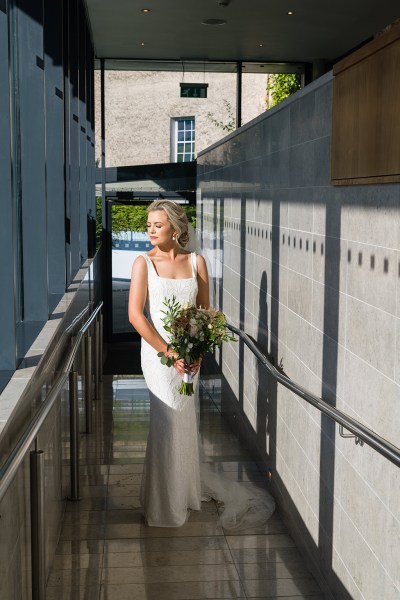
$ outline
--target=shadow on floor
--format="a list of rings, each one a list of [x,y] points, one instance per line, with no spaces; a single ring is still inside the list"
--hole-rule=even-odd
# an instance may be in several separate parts
[[[149,422],[149,393],[142,377],[104,376],[99,399],[94,403],[93,434],[82,434],[80,445],[81,501],[67,504],[61,533],[48,582],[46,600],[199,600],[263,598],[285,600],[321,600],[325,597],[304,562],[277,511],[264,526],[234,533],[223,529],[220,522],[220,506],[213,501],[202,503],[202,511],[193,511],[185,525],[179,528],[158,528],[145,526],[139,495]],[[200,433],[206,461],[214,464],[214,468],[237,482],[258,481],[262,485],[263,474],[247,448],[243,447],[220,413],[220,385],[211,379],[203,378],[200,401]]]

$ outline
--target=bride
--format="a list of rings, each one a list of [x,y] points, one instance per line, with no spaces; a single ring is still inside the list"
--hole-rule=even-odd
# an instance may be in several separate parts
[[[189,239],[187,218],[183,209],[176,203],[166,200],[156,200],[149,206],[147,228],[150,240],[154,247],[150,252],[137,258],[133,264],[129,302],[129,320],[142,338],[141,362],[143,374],[150,392],[150,427],[147,445],[144,478],[141,497],[147,523],[153,526],[178,527],[186,522],[189,509],[199,510],[201,506],[200,474],[196,408],[196,395],[188,397],[178,393],[178,388],[185,371],[190,371],[194,376],[194,385],[197,389],[199,364],[186,365],[182,359],[176,361],[172,368],[162,365],[156,353],[163,352],[166,356],[174,354],[167,347],[166,332],[163,327],[162,314],[164,300],[173,296],[182,304],[188,303],[209,307],[208,275],[204,257],[183,250]],[[144,307],[150,318],[144,316]]]
[[[238,525],[244,514],[251,518],[247,524],[253,525],[268,518],[274,509],[274,502],[267,492],[252,486],[241,486],[237,482],[227,481],[202,465],[200,482],[200,467],[197,410],[199,363],[187,365],[183,359],[176,360],[173,368],[162,365],[157,354],[162,351],[167,357],[173,355],[173,350],[168,350],[167,337],[163,322],[164,300],[174,297],[182,304],[186,303],[209,307],[209,289],[207,268],[203,256],[184,250],[189,241],[188,223],[185,211],[175,202],[167,200],[155,200],[148,208],[147,230],[153,249],[146,254],[138,257],[133,264],[128,309],[130,322],[142,338],[141,359],[142,369],[150,394],[150,423],[141,495],[147,525],[162,527],[179,527],[185,523],[191,510],[200,510],[202,496],[212,497],[225,503],[222,523],[225,527]],[[179,395],[178,388],[185,372],[191,373],[196,394],[191,396]]]

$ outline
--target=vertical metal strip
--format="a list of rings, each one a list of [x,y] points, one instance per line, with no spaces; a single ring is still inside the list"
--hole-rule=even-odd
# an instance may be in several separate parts
[[[100,329],[99,316],[97,316],[94,324],[95,330],[94,342],[95,342],[94,358],[95,366],[94,364],[95,378],[95,392],[94,396],[95,400],[99,400],[99,381],[100,359]]]
[[[85,404],[86,426],[86,433],[88,434],[92,432],[92,337],[89,330],[87,335],[84,339],[85,349]]]
[[[106,180],[105,174],[106,172],[105,143],[105,80],[104,63],[104,59],[100,59],[101,71],[101,87],[100,91],[101,111],[101,172],[102,206],[102,226],[104,231],[106,227],[106,210],[105,206]]]
[[[242,65],[242,61],[237,61],[237,75],[236,98],[236,128],[240,127],[242,123]]]
[[[103,315],[102,311],[100,311],[99,316],[99,382],[103,381]]]
[[[32,600],[44,600],[46,591],[46,564],[45,541],[44,504],[44,492],[45,488],[44,481],[44,451],[32,451],[30,454],[30,486],[31,508],[31,553],[32,575]]]
[[[69,392],[70,414],[70,463],[71,491],[69,499],[75,501],[80,499],[79,494],[79,421],[78,398],[78,372],[74,369],[72,369],[69,374]]]

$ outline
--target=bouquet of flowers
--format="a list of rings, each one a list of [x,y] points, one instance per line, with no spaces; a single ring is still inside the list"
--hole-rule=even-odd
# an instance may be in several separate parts
[[[225,315],[221,312],[212,308],[198,308],[193,305],[181,305],[174,296],[170,299],[164,299],[166,310],[162,311],[165,316],[162,320],[164,324],[164,328],[169,334],[168,350],[172,349],[177,356],[168,358],[163,352],[158,353],[161,363],[169,367],[173,365],[176,360],[182,358],[188,364],[197,362],[209,351],[217,346],[221,346],[224,341],[236,341],[234,337],[228,332]],[[179,393],[189,396],[193,394],[193,379],[189,373],[185,373],[182,383],[178,389]]]

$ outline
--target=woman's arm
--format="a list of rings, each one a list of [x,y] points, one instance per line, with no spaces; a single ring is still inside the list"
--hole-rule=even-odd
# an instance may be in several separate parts
[[[142,337],[158,352],[167,352],[167,343],[159,334],[145,316],[143,311],[146,302],[148,278],[147,265],[144,257],[140,256],[133,263],[128,308],[128,316],[130,322],[139,334]]]
[[[197,295],[196,302],[197,307],[209,308],[209,284],[208,273],[206,263],[204,257],[200,255],[197,255],[197,273],[198,291]]]

